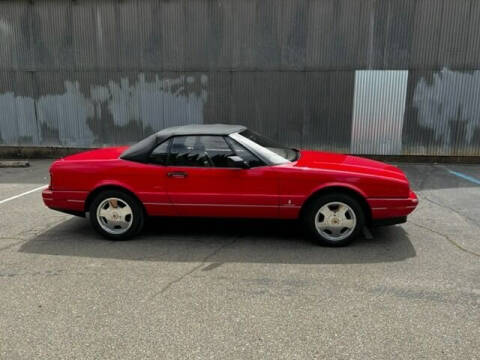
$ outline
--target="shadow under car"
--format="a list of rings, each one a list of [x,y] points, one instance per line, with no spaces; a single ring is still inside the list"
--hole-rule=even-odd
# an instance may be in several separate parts
[[[415,256],[416,252],[405,231],[401,226],[383,227],[373,229],[373,240],[360,237],[349,246],[340,248],[321,247],[309,241],[303,234],[297,221],[228,219],[170,218],[151,218],[142,233],[133,240],[113,242],[102,238],[92,229],[87,219],[71,218],[39,235],[21,246],[19,252],[39,254],[84,257],[150,261],[179,262],[212,262],[308,264],[335,264],[392,262],[401,261]]]

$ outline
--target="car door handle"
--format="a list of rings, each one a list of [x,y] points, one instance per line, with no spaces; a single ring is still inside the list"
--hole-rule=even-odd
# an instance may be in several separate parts
[[[168,172],[167,175],[168,177],[173,178],[185,178],[189,175],[185,172],[178,171],[176,172]]]

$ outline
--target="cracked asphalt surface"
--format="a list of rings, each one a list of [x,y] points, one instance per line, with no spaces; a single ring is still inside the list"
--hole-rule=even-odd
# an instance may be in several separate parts
[[[449,170],[480,180],[480,166],[454,165],[400,164],[420,198],[419,208],[410,216],[407,224],[373,230],[373,239],[360,239],[348,248],[326,248],[313,245],[303,238],[296,222],[239,220],[157,219],[150,222],[141,236],[132,241],[115,243],[100,238],[90,227],[88,221],[52,211],[43,206],[40,191],[0,204],[0,359],[62,358],[67,359],[113,359],[178,358],[201,359],[479,359],[480,350],[480,186],[453,174]],[[46,184],[50,161],[31,161],[31,167],[22,169],[0,169],[0,201]]]

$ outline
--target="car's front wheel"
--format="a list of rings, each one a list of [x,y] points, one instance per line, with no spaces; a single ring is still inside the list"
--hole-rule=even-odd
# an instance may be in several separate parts
[[[356,237],[363,227],[365,222],[365,217],[362,208],[356,199],[346,194],[340,193],[334,193],[321,196],[311,202],[308,205],[303,215],[304,226],[316,242],[324,245],[333,246],[344,246],[350,243]]]
[[[114,190],[107,190],[98,194],[92,202],[90,206],[90,220],[94,229],[106,238],[113,240],[125,240],[130,238],[137,234],[142,229],[144,221],[144,213],[142,208],[137,199],[125,192]]]

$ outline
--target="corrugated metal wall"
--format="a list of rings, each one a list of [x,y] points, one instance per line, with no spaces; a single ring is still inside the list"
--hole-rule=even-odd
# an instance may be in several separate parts
[[[287,144],[300,147],[372,154],[480,155],[480,1],[474,0],[117,0],[38,0],[32,1],[6,0],[0,2],[0,145],[98,146],[133,142],[161,128],[176,124],[221,122],[245,124]]]

